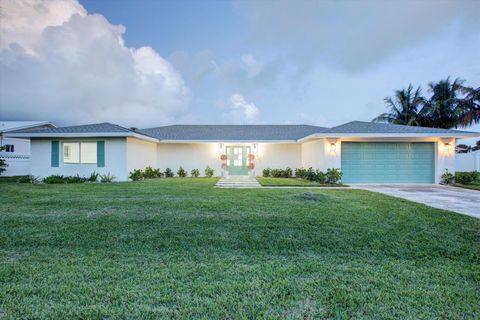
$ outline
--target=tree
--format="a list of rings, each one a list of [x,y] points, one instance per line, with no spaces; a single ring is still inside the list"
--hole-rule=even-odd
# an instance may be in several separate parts
[[[420,85],[415,91],[411,84],[405,89],[395,91],[395,95],[392,97],[386,97],[384,100],[389,110],[389,112],[380,115],[371,121],[378,122],[385,122],[395,124],[418,126],[420,122],[418,111],[424,104],[426,100],[422,97]]]
[[[467,127],[480,122],[480,87],[476,88],[476,89],[468,87],[462,87],[462,91],[465,95],[464,99],[461,102],[463,108],[462,113],[459,118],[459,125],[463,127]]]
[[[460,144],[456,146],[456,153],[467,153],[471,152],[472,148],[472,147],[465,144]]]
[[[436,82],[429,83],[429,90],[433,94],[426,102],[420,113],[421,120],[420,122],[422,126],[448,129],[453,128],[458,126],[460,121],[460,117],[464,112],[465,104],[462,98],[460,97],[462,93],[464,80],[457,78],[452,83],[449,76],[447,79]]]
[[[480,88],[475,89],[470,87],[464,86],[465,81],[457,78],[452,82],[449,77],[446,79],[430,83],[429,86],[430,98],[427,99],[421,96],[421,88],[419,87],[414,91],[411,84],[405,89],[395,91],[394,97],[388,97],[384,99],[389,112],[384,113],[372,120],[375,122],[384,122],[404,125],[429,127],[449,129],[459,127],[467,127],[473,124],[480,122]]]
[[[475,145],[476,146],[473,146],[471,150],[474,151],[476,151],[480,150],[480,140],[478,140]]]

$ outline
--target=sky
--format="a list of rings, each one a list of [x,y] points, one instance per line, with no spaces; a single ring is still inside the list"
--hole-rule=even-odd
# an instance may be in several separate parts
[[[449,77],[465,79],[468,86],[480,87],[480,0],[369,1],[208,1],[49,0],[0,0],[0,119],[5,120],[48,120],[57,125],[72,125],[107,121],[129,127],[143,128],[171,124],[309,124],[329,127],[355,120],[368,121],[386,110],[383,99],[410,84],[423,86],[426,96],[428,83]],[[480,125],[470,129],[480,131]]]

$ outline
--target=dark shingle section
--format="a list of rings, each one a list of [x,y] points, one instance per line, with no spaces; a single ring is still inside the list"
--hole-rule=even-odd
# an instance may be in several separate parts
[[[140,130],[138,132],[163,140],[191,140],[220,141],[224,140],[231,141],[252,141],[285,140],[296,140],[315,133],[323,132],[326,128],[308,125],[174,125]]]
[[[469,134],[479,134],[474,132],[469,132],[457,130],[410,126],[370,122],[352,121],[326,130],[321,133],[329,134],[327,133],[338,134],[460,134],[464,133]]]
[[[28,131],[28,133],[128,133],[132,132],[131,130],[117,125],[105,122],[106,123],[93,124],[81,125],[77,126],[61,127],[48,129],[34,130]]]

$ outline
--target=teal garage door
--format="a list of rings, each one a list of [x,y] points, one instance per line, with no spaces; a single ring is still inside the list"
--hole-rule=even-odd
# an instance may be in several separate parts
[[[343,174],[342,181],[345,183],[434,183],[434,174],[435,160],[434,143],[407,143],[375,142],[342,142],[341,147],[341,167]]]

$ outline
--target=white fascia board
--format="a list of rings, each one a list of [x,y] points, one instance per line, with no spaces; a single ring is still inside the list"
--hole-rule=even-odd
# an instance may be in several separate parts
[[[90,138],[94,137],[98,138],[105,137],[133,137],[144,140],[148,141],[157,142],[160,140],[147,136],[141,134],[133,133],[118,132],[112,133],[113,132],[107,133],[98,132],[78,133],[30,133],[26,132],[24,133],[13,133],[4,135],[7,137],[40,138]]]
[[[346,134],[313,134],[305,137],[298,140],[300,142],[318,138],[340,138],[347,137],[370,138],[420,138],[424,137],[441,138],[466,138],[479,137],[480,133],[425,133],[416,133],[418,134],[410,133],[403,134],[397,133],[392,133],[386,134],[376,133],[354,134],[344,133]]]
[[[299,141],[293,140],[160,140],[160,143],[186,143],[190,144],[215,143],[221,143],[226,144],[230,143],[247,144],[266,143],[277,144],[285,144],[296,143]]]

